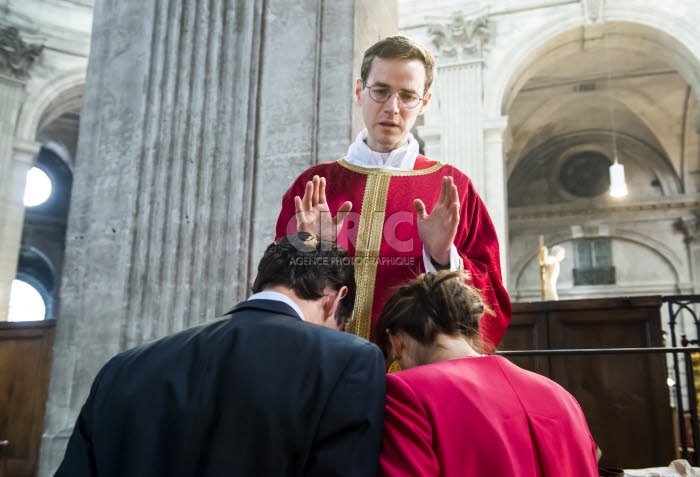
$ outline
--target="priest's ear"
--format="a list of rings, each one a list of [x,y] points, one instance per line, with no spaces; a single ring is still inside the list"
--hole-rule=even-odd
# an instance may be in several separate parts
[[[421,102],[420,107],[418,113],[419,116],[423,114],[429,103],[432,98],[432,92],[428,91]]]
[[[364,85],[361,78],[357,78],[356,82],[355,95],[356,104],[359,106],[362,106],[361,93],[364,89]]]

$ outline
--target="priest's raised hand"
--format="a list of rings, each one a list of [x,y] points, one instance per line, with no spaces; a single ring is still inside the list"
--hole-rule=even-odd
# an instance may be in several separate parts
[[[425,248],[426,253],[436,262],[441,265],[450,265],[450,251],[456,235],[460,218],[460,204],[457,188],[451,176],[446,176],[442,178],[440,197],[429,215],[424,204],[421,199],[415,199],[413,204],[417,214],[417,225],[419,236]]]
[[[326,240],[336,241],[339,232],[342,227],[343,221],[347,215],[352,209],[352,203],[349,201],[344,202],[339,208],[334,218],[327,203],[325,191],[326,181],[325,177],[321,177],[314,175],[311,181],[307,181],[303,198],[295,195],[294,199],[297,222],[297,230],[310,233]]]

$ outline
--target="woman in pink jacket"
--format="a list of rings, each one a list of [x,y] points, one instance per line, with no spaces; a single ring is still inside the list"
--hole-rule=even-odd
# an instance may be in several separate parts
[[[543,476],[598,477],[595,446],[582,411],[576,400],[563,388],[547,378],[519,368],[503,357],[481,354],[479,343],[479,320],[486,312],[479,291],[469,285],[467,272],[444,272],[422,275],[390,298],[376,324],[375,335],[387,358],[398,361],[403,371],[387,375],[387,396],[383,442],[379,475],[384,476],[458,477],[467,476],[511,476],[528,477]]]

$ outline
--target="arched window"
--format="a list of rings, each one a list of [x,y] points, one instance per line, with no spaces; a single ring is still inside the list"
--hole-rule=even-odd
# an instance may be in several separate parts
[[[12,283],[10,293],[8,321],[37,321],[44,320],[47,316],[47,304],[44,297],[48,293],[44,290],[44,294],[40,291],[41,285],[37,286],[32,285],[26,277],[22,277],[26,279],[16,278]]]
[[[31,303],[40,303],[35,298],[31,301],[26,297],[40,295],[45,308],[42,318],[36,318],[42,313],[35,311],[32,318],[20,318],[33,320],[56,318],[59,310],[59,291],[72,180],[72,174],[65,149],[59,143],[50,143],[42,147],[36,158],[34,166],[28,173],[25,194],[25,213],[15,286],[16,293],[21,293],[22,299],[15,298],[15,313],[27,314]]]
[[[9,321],[27,321],[54,318],[55,286],[55,273],[52,261],[41,251],[34,247],[23,245],[20,250],[16,277],[12,284],[10,299],[10,308]]]
[[[579,239],[575,241],[575,254],[574,258],[575,266],[573,270],[574,280],[574,286],[585,285],[613,285],[616,283],[615,270],[612,259],[612,250],[610,237],[599,237],[597,238],[589,238]]]
[[[27,173],[27,178],[24,199],[24,205],[27,207],[35,207],[44,203],[50,198],[53,188],[51,180],[45,171],[38,167],[32,167]]]

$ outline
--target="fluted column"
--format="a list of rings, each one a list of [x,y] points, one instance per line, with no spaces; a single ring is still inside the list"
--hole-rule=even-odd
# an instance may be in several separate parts
[[[14,130],[18,112],[25,96],[24,83],[0,75],[0,205],[0,321],[7,321],[10,286],[15,276],[24,215],[23,194],[28,166],[13,161],[13,154]]]
[[[256,110],[254,100],[258,83],[262,2],[156,0],[152,2],[131,1],[99,1],[95,4],[91,50],[83,104],[61,290],[61,318],[57,328],[40,463],[40,475],[50,475],[60,462],[72,425],[97,371],[110,356],[124,349],[216,317],[246,291],[249,231],[245,220],[251,214],[250,185],[253,181]]]
[[[439,131],[440,143],[439,159],[456,166],[469,176],[485,203],[498,234],[501,253],[501,263],[505,284],[507,268],[507,247],[508,243],[506,185],[503,148],[503,134],[507,126],[507,118],[486,119],[484,115],[483,96],[483,70],[490,33],[488,16],[479,11],[469,17],[458,11],[448,18],[439,19],[433,18],[428,19],[428,34],[435,52],[438,70],[434,89],[439,107],[438,115],[429,110],[426,126],[421,129],[421,133],[427,133],[426,148],[431,144]]]
[[[443,133],[441,137],[441,146],[442,160],[456,166],[470,177],[479,192],[483,193],[486,185],[485,180],[485,167],[483,157],[482,107],[481,83],[482,67],[481,60],[468,63],[463,63],[439,67],[437,79],[442,96],[441,101],[441,111],[443,119]]]
[[[42,45],[26,44],[16,28],[0,26],[0,322],[7,319],[10,286],[15,277],[24,217],[23,195],[26,181],[26,174],[33,161],[33,154],[25,154],[27,148],[19,144],[16,153],[14,134],[18,114],[25,97],[25,82],[29,75],[28,71],[34,60],[41,53]]]
[[[507,116],[484,120],[484,148],[485,182],[483,197],[498,235],[501,255],[501,266],[504,284],[507,284],[508,262],[508,246],[509,242],[508,229],[507,184],[505,173],[505,166],[503,136],[508,125]]]
[[[249,294],[256,265],[266,245],[272,240],[283,193],[300,171],[319,161],[342,156],[350,140],[354,2],[271,0],[122,0],[96,0],[92,39],[66,243],[60,317],[57,327],[39,475],[51,475],[60,462],[73,424],[97,371],[112,355],[129,347],[217,318]]]
[[[436,57],[437,66],[436,89],[439,93],[439,105],[441,140],[440,146],[441,160],[454,165],[469,175],[479,192],[483,195],[486,185],[483,143],[483,60],[485,44],[489,37],[488,18],[484,16],[473,18],[467,18],[460,12],[455,12],[450,18],[430,21],[428,31]]]

